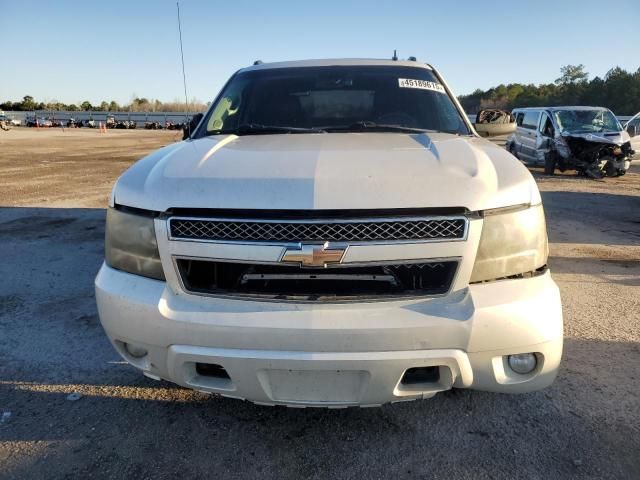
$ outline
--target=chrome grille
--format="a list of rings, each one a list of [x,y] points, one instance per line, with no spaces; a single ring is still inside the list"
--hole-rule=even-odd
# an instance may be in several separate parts
[[[336,221],[317,220],[309,221],[247,220],[176,218],[170,219],[170,232],[172,238],[181,239],[231,241],[270,241],[289,242],[312,241],[372,241],[461,239],[465,237],[467,221],[464,217],[440,218],[383,219]]]

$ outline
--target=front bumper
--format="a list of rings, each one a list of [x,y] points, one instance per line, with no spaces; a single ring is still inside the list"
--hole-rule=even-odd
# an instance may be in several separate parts
[[[201,297],[174,292],[166,283],[121,272],[103,265],[96,279],[96,296],[101,322],[112,343],[124,358],[152,378],[162,378],[190,388],[269,405],[320,406],[378,405],[389,402],[425,398],[453,387],[513,393],[528,392],[549,386],[555,378],[562,353],[562,314],[558,289],[548,273],[530,279],[508,280],[470,286],[441,298],[345,304],[306,304],[247,301]],[[506,355],[535,352],[539,364],[531,374],[523,375],[512,372],[506,364]],[[439,377],[426,382],[406,384],[400,381],[408,368],[438,367]],[[199,374],[197,363],[222,365],[229,378]],[[133,358],[124,347],[125,342],[145,348],[149,353],[142,358]]]

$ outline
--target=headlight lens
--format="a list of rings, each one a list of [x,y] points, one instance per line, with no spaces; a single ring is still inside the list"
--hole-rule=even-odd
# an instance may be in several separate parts
[[[106,226],[105,251],[105,261],[110,267],[132,273],[160,280],[165,280],[157,245],[153,218],[120,211],[113,208],[108,208]]]
[[[499,210],[486,212],[479,246],[470,282],[478,282],[503,278],[536,270],[547,263],[548,251],[548,245],[544,212],[541,204],[536,206],[515,210],[508,210],[503,213]]]

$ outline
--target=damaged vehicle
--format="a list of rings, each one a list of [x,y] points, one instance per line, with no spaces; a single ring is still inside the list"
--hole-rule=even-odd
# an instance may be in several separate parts
[[[573,106],[574,107],[547,107],[514,109],[513,114],[516,119],[517,129],[507,142],[506,147],[513,155],[527,163],[535,165],[543,165],[545,174],[553,174],[556,168],[563,172],[567,170],[576,170],[578,174],[598,179],[607,176],[617,176],[624,175],[630,166],[631,158],[634,154],[629,135],[623,128],[613,113],[606,108]]]
[[[516,129],[516,124],[515,119],[511,113],[507,111],[498,109],[485,109],[478,112],[474,126],[477,133],[481,136],[485,137],[512,134]]]
[[[562,355],[563,327],[560,294],[547,266],[548,246],[542,198],[530,172],[504,149],[478,136],[457,100],[435,67],[412,60],[336,59],[254,64],[235,73],[185,140],[160,149],[131,166],[114,185],[106,218],[105,260],[94,282],[100,321],[118,354],[149,378],[168,380],[189,388],[268,405],[333,407],[364,406],[428,398],[452,387],[518,394],[548,387],[556,377]]]
[[[635,159],[640,159],[640,111],[626,123],[624,127],[626,131],[630,138],[631,146],[635,153],[633,157]]]

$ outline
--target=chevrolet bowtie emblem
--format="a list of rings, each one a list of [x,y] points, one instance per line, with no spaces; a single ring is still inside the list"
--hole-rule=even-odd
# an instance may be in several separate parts
[[[296,262],[301,264],[301,266],[314,267],[324,267],[328,264],[333,263],[340,263],[347,248],[333,247],[327,242],[323,244],[302,244],[298,247],[290,247],[286,249],[281,259],[281,262]]]

